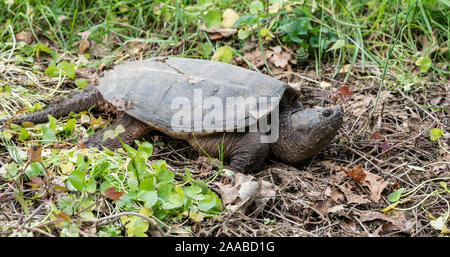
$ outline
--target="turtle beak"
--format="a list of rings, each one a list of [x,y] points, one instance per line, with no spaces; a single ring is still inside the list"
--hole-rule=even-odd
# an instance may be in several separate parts
[[[340,106],[330,106],[332,107],[325,108],[322,112],[322,116],[324,119],[328,119],[330,124],[331,125],[336,128],[340,127],[342,125],[343,121],[344,112],[342,107]]]

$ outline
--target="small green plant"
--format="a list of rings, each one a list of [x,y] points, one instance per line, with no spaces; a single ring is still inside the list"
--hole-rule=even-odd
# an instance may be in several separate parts
[[[449,154],[450,154],[450,152],[446,149],[443,146],[440,140],[440,137],[444,135],[444,133],[442,129],[438,128],[432,128],[430,132],[430,140],[434,142],[437,141],[441,149],[442,149]]]

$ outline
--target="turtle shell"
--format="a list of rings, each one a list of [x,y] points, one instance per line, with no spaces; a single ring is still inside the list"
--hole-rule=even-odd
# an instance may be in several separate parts
[[[99,80],[97,88],[105,99],[119,109],[153,127],[172,135],[185,136],[193,132],[199,135],[241,129],[254,124],[261,118],[266,116],[277,107],[279,102],[288,90],[292,95],[298,92],[281,81],[263,74],[226,63],[205,60],[171,57],[156,57],[141,61],[134,61],[117,66],[111,71],[105,72],[105,76]],[[244,115],[240,115],[235,111],[235,99],[241,100],[256,99],[257,105],[247,105],[247,111]],[[184,122],[173,123],[174,117],[183,118]],[[208,126],[197,126],[214,117]],[[221,102],[223,106],[217,106],[216,102]],[[258,99],[272,99],[265,102]],[[182,123],[184,125],[173,125]]]

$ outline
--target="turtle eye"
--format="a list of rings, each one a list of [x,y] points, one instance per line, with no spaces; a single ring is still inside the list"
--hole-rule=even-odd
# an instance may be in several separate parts
[[[323,111],[322,114],[323,117],[327,117],[331,116],[333,112],[331,111],[333,110],[327,109]]]

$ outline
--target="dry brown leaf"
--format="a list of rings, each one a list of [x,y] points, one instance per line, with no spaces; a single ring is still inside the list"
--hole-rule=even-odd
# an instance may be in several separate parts
[[[375,97],[370,95],[364,95],[356,94],[352,96],[352,100],[348,101],[350,103],[349,107],[351,108],[345,108],[356,117],[358,117],[368,112],[366,111],[373,105],[371,104],[375,102]]]
[[[332,87],[332,84],[326,81],[322,81],[321,83],[320,81],[319,87],[323,89],[327,89]]]
[[[381,198],[382,191],[389,185],[394,184],[391,182],[385,181],[379,176],[370,172],[364,170],[361,165],[353,167],[351,171],[342,167],[340,170],[352,178],[360,184],[368,188],[370,193],[370,198],[373,202],[377,203]]]
[[[324,193],[324,195],[329,197],[335,202],[339,202],[344,200],[344,194],[342,194],[340,190],[334,187],[333,188],[327,187]]]
[[[233,9],[229,8],[223,12],[222,19],[222,21],[221,26],[225,28],[231,28],[239,17],[239,16]]]
[[[82,78],[86,80],[88,85],[98,85],[98,82],[99,76],[96,68],[90,67],[92,68],[77,68],[76,71],[76,75],[77,79]]]
[[[34,36],[32,32],[30,31],[22,31],[16,34],[15,35],[16,41],[20,42],[21,41],[25,42],[27,44],[31,44],[33,42],[34,38]]]
[[[94,42],[96,41],[92,41],[91,40],[89,50],[90,48],[90,53],[95,56],[104,56],[108,54],[109,52],[108,48],[104,45],[100,43]],[[99,70],[101,70],[100,68]]]
[[[382,191],[389,185],[394,184],[391,182],[385,181],[379,176],[375,174],[365,171],[366,176],[364,181],[361,185],[368,187],[370,192],[371,192],[370,199],[376,203],[378,203],[381,198]]]
[[[384,224],[383,227],[388,231],[398,230],[407,233],[411,233],[413,229],[413,222],[408,221],[405,217],[403,212],[399,211],[395,211],[388,213],[382,213],[374,211],[356,211],[356,214],[360,216],[361,223],[362,222],[376,220],[383,220],[388,222],[391,224]]]
[[[359,183],[362,183],[364,180],[366,176],[366,175],[361,165],[360,165],[352,167],[352,170],[349,170],[343,167],[340,168],[341,172],[342,171],[349,176]]]
[[[57,218],[59,222],[64,221],[62,220],[70,221],[70,216],[63,212],[54,214]]]
[[[275,186],[267,181],[257,181],[256,178],[250,175],[245,175],[241,173],[236,173],[235,178],[234,185],[229,184],[225,185],[221,183],[216,183],[220,190],[222,201],[224,205],[233,204],[239,204],[247,201],[246,205],[249,204],[252,200],[256,199],[259,206],[263,205],[275,195]]]
[[[245,60],[246,58],[247,60],[258,68],[262,67],[264,65],[264,61],[261,54],[261,51],[257,50],[255,50],[255,51],[247,53],[244,56]]]
[[[236,203],[237,204],[247,200],[258,192],[258,182],[253,181],[254,177],[250,175],[245,175],[241,173],[235,173],[235,180],[234,185],[224,185],[220,183],[217,183],[220,189],[222,197],[222,201],[224,205],[232,204]]]
[[[114,200],[119,200],[124,193],[125,192],[120,192],[115,190],[117,189],[115,187],[111,187],[111,188],[106,189],[104,193],[106,197]]]
[[[271,48],[273,52],[271,54],[268,58],[266,53],[266,57],[273,65],[274,63],[275,67],[283,68],[283,69],[287,67],[288,63],[288,62],[291,58],[291,54],[287,52],[282,50],[281,46],[277,46]]]
[[[87,31],[83,32],[76,34],[81,37],[81,40],[79,46],[79,50],[80,54],[84,54],[88,52],[88,51],[90,44],[88,40],[88,38],[91,33],[90,31]]]
[[[345,182],[345,183],[337,187],[345,194],[347,204],[355,203],[358,204],[363,204],[368,203],[371,201],[365,197],[367,196],[362,195],[358,195],[352,192],[354,191],[350,190],[353,188],[349,183]]]
[[[345,210],[345,205],[343,204],[335,205],[334,206],[332,201],[327,200],[317,205],[316,208],[321,214],[325,216],[329,214],[345,217],[346,221],[348,219],[351,219],[348,215]]]
[[[265,65],[264,59],[262,57],[261,51],[258,49],[257,49],[252,52],[249,52],[244,55],[244,58],[258,68],[259,68]],[[269,50],[265,50],[264,53],[266,59],[269,60],[273,57],[274,53],[273,51]]]
[[[38,145],[33,145],[35,146],[30,146],[28,154],[28,161],[31,162],[39,162],[41,161],[42,147]]]
[[[222,28],[213,26],[209,28],[206,28],[205,24],[201,24],[200,29],[203,31],[207,32],[210,39],[212,40],[229,37],[237,33],[237,29],[227,28]]]
[[[350,71],[351,67],[351,64],[347,64],[343,66],[339,71],[339,73],[348,73],[346,72]]]

